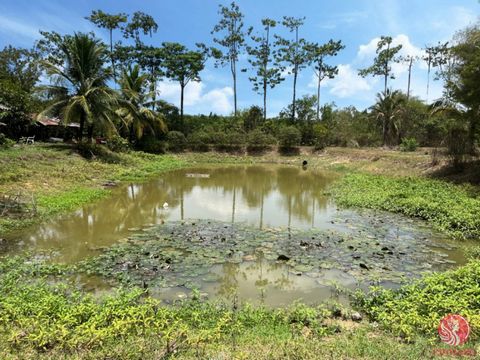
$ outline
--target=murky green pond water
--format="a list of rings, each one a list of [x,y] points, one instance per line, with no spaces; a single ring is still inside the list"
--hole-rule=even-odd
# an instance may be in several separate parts
[[[187,296],[194,287],[210,298],[237,295],[239,299],[275,305],[283,305],[299,299],[308,302],[319,302],[335,294],[339,287],[353,288],[374,283],[395,287],[405,277],[417,276],[424,271],[440,270],[465,262],[464,257],[451,241],[432,231],[422,222],[383,212],[339,210],[324,192],[336,178],[335,174],[285,166],[263,165],[253,166],[202,167],[173,171],[147,183],[135,184],[115,189],[112,197],[80,209],[74,213],[34,227],[14,235],[7,253],[17,253],[27,249],[35,252],[54,251],[54,261],[70,263],[94,259],[90,266],[91,272],[104,276],[84,277],[84,285],[91,290],[104,289],[106,285],[138,285],[148,289],[152,294],[168,301]]]

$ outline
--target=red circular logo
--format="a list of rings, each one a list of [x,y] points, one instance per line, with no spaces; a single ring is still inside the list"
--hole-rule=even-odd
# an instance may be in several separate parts
[[[466,319],[459,315],[455,314],[451,314],[444,317],[440,322],[438,328],[438,332],[442,341],[452,346],[456,346],[464,344],[467,340],[470,332],[470,328],[468,323]]]

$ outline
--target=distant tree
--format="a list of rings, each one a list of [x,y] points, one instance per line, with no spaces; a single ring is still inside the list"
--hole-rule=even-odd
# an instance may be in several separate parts
[[[247,133],[248,132],[255,130],[256,128],[262,124],[262,120],[264,120],[264,113],[260,107],[256,106],[252,106],[243,114],[243,121],[244,129]]]
[[[266,18],[261,20],[264,32],[259,36],[254,35],[252,26],[248,31],[248,33],[255,44],[255,46],[247,46],[247,51],[249,55],[248,61],[255,71],[255,75],[249,78],[253,85],[253,90],[263,95],[263,117],[266,121],[267,111],[267,92],[268,88],[272,89],[285,79],[281,76],[282,68],[279,64],[275,62],[275,52],[273,48],[273,45],[270,40],[270,30],[276,26],[276,21],[268,18]]]
[[[414,63],[414,62],[418,60],[418,57],[413,55],[406,55],[408,56],[400,57],[399,60],[400,61],[408,65],[408,73],[407,92],[407,101],[410,97],[411,79],[412,68]]]
[[[296,90],[297,80],[299,72],[307,66],[309,62],[309,57],[308,46],[306,40],[299,37],[299,29],[304,23],[305,18],[297,18],[284,16],[282,23],[289,31],[294,33],[294,38],[290,40],[277,35],[276,36],[276,45],[279,47],[277,55],[277,62],[283,62],[289,70],[289,74],[293,74],[293,96],[290,119],[291,123],[295,123],[296,113]]]
[[[31,122],[31,113],[37,110],[36,108],[39,101],[34,94],[35,90],[35,86],[39,79],[41,72],[39,65],[39,52],[34,49],[15,48],[11,46],[6,46],[0,53],[0,120],[8,125],[5,129],[0,129],[8,135],[15,138],[21,135]]]
[[[245,34],[243,28],[244,25],[243,20],[244,16],[241,12],[238,5],[233,1],[228,8],[228,6],[219,5],[219,15],[222,17],[211,33],[220,35],[222,37],[215,37],[213,41],[225,48],[225,52],[217,58],[217,65],[224,65],[229,64],[233,80],[234,106],[234,115],[237,116],[237,64],[239,56],[242,52],[245,45]]]
[[[120,29],[122,24],[127,22],[127,15],[123,13],[114,14],[110,14],[106,13],[101,10],[93,10],[90,15],[85,18],[97,26],[97,27],[106,29],[109,31],[110,49],[111,67],[114,80],[116,83],[116,75],[114,58],[113,37],[113,30]]]
[[[124,125],[128,128],[129,138],[131,142],[141,139],[146,129],[153,135],[157,135],[166,132],[166,127],[163,115],[157,113],[147,108],[147,106],[152,95],[147,90],[148,74],[141,74],[138,64],[134,66],[123,70],[122,75],[119,82],[121,87],[122,101],[119,102],[119,108],[116,113],[122,118]]]
[[[476,24],[465,29],[456,34],[454,45],[449,48],[445,47],[440,52],[441,58],[439,66],[439,74],[445,82],[445,87],[444,96],[446,101],[453,102],[455,108],[462,114],[461,118],[466,126],[468,134],[468,151],[473,155],[476,151],[476,141],[479,137],[480,127],[480,48],[480,25]]]
[[[317,79],[317,104],[316,115],[317,121],[320,120],[320,89],[322,81],[327,78],[332,79],[338,74],[338,67],[336,66],[329,65],[324,61],[328,57],[336,56],[338,52],[345,48],[341,41],[337,41],[329,40],[328,42],[322,45],[318,44],[309,44],[308,48],[309,52],[310,60],[314,65],[314,72]]]
[[[373,65],[367,68],[358,70],[359,76],[365,77],[369,75],[376,76],[384,76],[384,94],[388,93],[387,92],[387,83],[389,78],[394,80],[395,76],[392,72],[391,65],[392,62],[398,62],[399,58],[395,55],[402,49],[402,45],[392,46],[393,37],[387,36],[382,36],[377,44],[377,51],[376,49],[377,56],[375,57]]]
[[[406,100],[402,93],[397,90],[393,91],[387,90],[387,92],[377,94],[377,101],[370,109],[372,114],[376,119],[381,121],[382,126],[383,146],[390,145],[394,138],[396,141],[399,137],[395,134],[399,134],[400,123],[402,119],[404,109],[404,105]]]
[[[153,17],[149,15],[139,11],[133,13],[133,15],[128,23],[123,29],[123,33],[125,38],[133,38],[137,44],[141,43],[141,39],[140,37],[141,33],[148,36],[152,37],[153,33],[156,33],[158,29],[158,25],[155,21]]]
[[[79,139],[82,139],[85,126],[87,126],[89,139],[93,136],[94,127],[100,130],[116,132],[114,121],[117,98],[116,93],[107,86],[107,82],[111,77],[110,69],[103,67],[109,56],[106,47],[102,42],[88,34],[78,33],[71,37],[65,37],[52,45],[59,48],[55,51],[62,56],[55,58],[56,62],[52,64],[48,59],[42,62],[47,74],[53,80],[53,85],[43,87],[50,94],[55,96],[55,101],[42,111],[39,116],[50,113],[60,114],[65,123],[77,122],[80,124]]]
[[[427,81],[426,98],[428,103],[429,97],[430,77],[431,69],[439,66],[442,61],[441,56],[442,49],[448,48],[448,43],[439,43],[435,46],[426,46],[424,50],[426,54],[421,58],[427,63]]]
[[[166,77],[179,83],[180,87],[180,126],[183,127],[184,113],[184,92],[185,88],[190,81],[200,81],[200,73],[204,68],[206,62],[211,51],[204,44],[199,44],[199,50],[195,51],[189,50],[182,44],[170,42],[162,43],[163,65]]]
[[[296,101],[296,115],[295,122],[297,123],[310,122],[316,119],[316,112],[315,108],[317,103],[317,99],[315,95],[305,95]],[[279,113],[279,117],[282,119],[290,119],[292,112],[293,104],[290,104]]]

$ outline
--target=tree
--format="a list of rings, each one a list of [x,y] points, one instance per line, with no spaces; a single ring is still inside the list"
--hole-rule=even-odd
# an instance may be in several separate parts
[[[389,36],[381,36],[381,37],[377,44],[377,49],[376,51],[377,55],[374,59],[373,65],[367,68],[358,70],[359,76],[365,77],[369,75],[376,76],[384,76],[384,94],[388,93],[387,92],[387,83],[389,78],[394,79],[395,78],[390,65],[393,62],[398,62],[399,60],[396,56],[399,51],[401,50],[402,46],[401,44],[392,47],[392,43],[393,39]]]
[[[166,127],[163,116],[147,108],[147,105],[152,94],[146,92],[148,85],[148,74],[140,74],[140,69],[138,65],[123,70],[120,80],[122,99],[119,103],[119,108],[116,113],[123,119],[123,122],[128,129],[130,142],[141,139],[146,129],[154,135],[166,132]]]
[[[331,39],[326,43],[322,45],[316,44],[310,44],[308,48],[309,52],[310,60],[314,65],[314,72],[317,79],[317,102],[316,115],[317,121],[320,120],[320,91],[321,83],[325,78],[333,79],[338,73],[338,67],[329,65],[325,62],[325,58],[328,57],[336,56],[340,50],[344,49],[346,47],[339,41],[334,41]]]
[[[226,49],[225,53],[220,56],[218,56],[216,65],[224,66],[229,63],[233,81],[234,105],[234,115],[237,116],[237,64],[239,55],[242,51],[245,45],[245,35],[243,29],[243,20],[244,16],[235,2],[231,2],[230,7],[219,5],[219,14],[221,18],[217,25],[216,24],[211,34],[223,34],[223,36],[214,38],[214,41]]]
[[[119,29],[122,24],[127,22],[127,15],[123,13],[114,14],[110,14],[106,13],[101,10],[93,10],[90,16],[85,18],[97,26],[97,27],[106,29],[109,31],[110,47],[110,53],[112,73],[116,83],[116,74],[114,60],[113,37],[113,30]]]
[[[253,28],[249,29],[248,33],[256,45],[257,46],[247,46],[247,51],[249,55],[248,61],[255,70],[255,76],[249,77],[249,79],[253,85],[253,90],[263,95],[263,117],[266,121],[267,107],[267,90],[270,86],[271,90],[277,85],[281,83],[284,79],[281,75],[282,69],[276,62],[272,64],[272,62],[275,58],[275,54],[270,41],[270,30],[276,26],[276,21],[266,18],[261,20],[264,32],[261,36],[256,36],[252,34]]]
[[[136,44],[142,43],[140,37],[141,31],[145,35],[152,37],[153,33],[156,33],[158,29],[158,25],[155,21],[153,17],[149,15],[139,11],[133,13],[133,15],[131,19],[128,23],[123,29],[123,33],[125,38],[133,38]]]
[[[79,140],[82,139],[85,126],[88,126],[88,137],[92,139],[94,128],[115,132],[114,119],[114,110],[117,104],[116,93],[107,86],[107,82],[111,77],[111,70],[104,67],[108,54],[105,45],[88,34],[78,33],[73,36],[57,38],[55,43],[49,44],[57,49],[61,57],[57,58],[58,63],[53,63],[48,60],[43,61],[42,64],[54,84],[43,88],[50,94],[55,95],[55,101],[44,110],[39,116],[49,113],[61,114],[64,123],[79,122],[80,126],[79,133]]]
[[[377,99],[376,104],[371,107],[371,112],[374,117],[382,122],[382,127],[383,145],[385,146],[389,144],[393,139],[398,138],[399,130],[401,125],[401,121],[403,113],[403,106],[405,103],[405,98],[400,91],[397,90],[393,91],[387,90],[387,92],[377,94]]]
[[[291,111],[292,109],[290,120],[293,124],[295,122],[296,106],[296,88],[298,73],[307,66],[309,61],[309,53],[307,44],[304,38],[299,38],[299,29],[304,23],[305,18],[297,18],[285,16],[282,22],[283,26],[287,27],[289,31],[294,33],[294,39],[290,40],[276,35],[276,45],[279,46],[277,57],[277,61],[285,63],[290,70],[288,74],[293,74],[293,97]]]
[[[456,34],[455,45],[448,49],[442,49],[441,53],[443,56],[439,66],[441,72],[440,74],[446,83],[444,95],[447,101],[451,100],[455,102],[455,107],[461,111],[463,120],[468,126],[468,147],[470,153],[474,153],[479,129],[480,117],[480,52],[480,25],[476,24]]]
[[[209,50],[202,44],[198,44],[201,50],[195,51],[188,50],[184,45],[178,43],[166,42],[162,44],[163,60],[163,65],[165,69],[165,73],[166,77],[178,82],[180,86],[180,118],[182,130],[183,132],[184,108],[184,92],[185,88],[190,81],[200,81],[200,73],[204,68],[205,63],[208,58]]]
[[[34,95],[35,86],[41,74],[41,70],[38,63],[39,55],[38,51],[8,46],[3,49],[0,53],[0,120],[8,125],[4,131],[11,137],[16,137],[23,133],[25,129],[32,121],[30,114],[35,111],[38,101]]]
[[[403,56],[399,58],[399,62],[400,61],[408,65],[408,73],[407,92],[407,101],[410,97],[411,79],[411,78],[412,69],[414,62],[418,60],[418,57],[413,55],[408,55],[403,57]]]

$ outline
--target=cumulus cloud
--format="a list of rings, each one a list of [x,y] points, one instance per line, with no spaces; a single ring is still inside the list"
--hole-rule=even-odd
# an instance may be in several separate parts
[[[344,98],[352,96],[362,92],[366,92],[371,90],[371,86],[367,80],[359,76],[357,70],[352,68],[351,64],[339,64],[338,67],[338,75],[333,79],[328,79],[324,81],[324,86],[330,89],[329,91],[331,94],[340,98]],[[316,84],[316,80],[314,77],[311,84]]]
[[[191,82],[185,87],[184,104],[187,111],[189,107],[194,107],[195,112],[207,113],[212,112],[220,114],[227,114],[231,112],[233,108],[231,100],[233,93],[233,89],[230,87],[215,88],[205,92],[205,85],[201,82]],[[160,81],[157,87],[160,97],[178,106],[180,105],[180,87],[178,83],[169,81]]]

